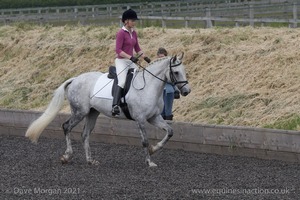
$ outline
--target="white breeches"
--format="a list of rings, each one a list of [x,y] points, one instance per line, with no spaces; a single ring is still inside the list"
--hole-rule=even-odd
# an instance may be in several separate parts
[[[124,88],[127,74],[129,68],[137,68],[137,66],[131,60],[127,59],[122,59],[116,58],[115,61],[116,71],[118,79],[118,85],[119,87]]]

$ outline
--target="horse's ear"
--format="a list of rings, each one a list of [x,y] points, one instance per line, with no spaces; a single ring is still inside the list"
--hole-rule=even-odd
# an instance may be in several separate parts
[[[179,60],[182,60],[183,56],[184,56],[184,52],[181,52],[181,53],[178,57]]]
[[[177,55],[176,55],[172,58],[172,62],[175,63],[177,59]]]

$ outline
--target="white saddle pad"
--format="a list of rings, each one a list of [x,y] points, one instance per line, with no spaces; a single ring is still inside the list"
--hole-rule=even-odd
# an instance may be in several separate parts
[[[106,74],[101,75],[98,79],[94,87],[93,94],[92,96],[95,97],[109,99],[113,99],[112,95],[111,94],[112,87],[113,85],[114,79],[111,79],[107,78],[108,73],[104,73]]]

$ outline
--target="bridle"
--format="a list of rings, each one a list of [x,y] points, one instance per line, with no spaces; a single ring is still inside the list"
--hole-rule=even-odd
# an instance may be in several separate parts
[[[183,81],[177,81],[174,73],[172,69],[174,67],[176,67],[182,64],[181,60],[179,63],[178,63],[174,65],[172,65],[173,56],[170,60],[169,68],[170,68],[169,74],[172,84],[172,85],[183,84],[180,88],[177,89],[181,90],[186,84],[187,86],[188,82],[187,80]]]
[[[182,84],[183,82],[183,85],[179,88],[178,88],[179,90],[184,87],[184,86],[188,84],[188,81],[187,80],[183,81],[177,81],[174,73],[172,69],[174,67],[176,67],[182,64],[182,62],[180,62],[176,64],[172,65],[172,60],[176,57],[172,57],[170,60],[169,65],[169,74],[171,81],[172,82],[169,82],[165,80],[162,79],[151,72],[144,67],[139,64],[138,65],[143,69],[143,73],[146,71],[147,72],[152,75],[152,76],[165,83],[170,84],[174,86],[178,84]],[[144,78],[144,74],[143,75]]]

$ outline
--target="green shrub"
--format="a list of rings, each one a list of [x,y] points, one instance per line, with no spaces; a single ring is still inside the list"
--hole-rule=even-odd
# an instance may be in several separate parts
[[[296,114],[292,114],[284,118],[282,118],[278,120],[271,124],[265,125],[264,128],[280,129],[287,130],[298,130],[300,125],[300,116]]]

